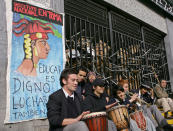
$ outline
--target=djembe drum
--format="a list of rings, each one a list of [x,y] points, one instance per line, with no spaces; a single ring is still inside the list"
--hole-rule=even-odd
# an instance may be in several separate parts
[[[118,130],[124,131],[128,131],[129,125],[129,117],[127,109],[128,108],[124,105],[118,105],[120,106],[115,106],[107,110],[109,116],[115,124]]]
[[[146,129],[146,121],[142,111],[140,110],[138,111],[136,111],[132,113],[130,113],[130,118],[136,121],[137,124],[139,128],[143,131],[147,130]]]
[[[84,120],[88,127],[90,131],[108,131],[108,121],[106,117],[106,112],[93,112],[95,113],[91,113],[86,115],[81,119]]]

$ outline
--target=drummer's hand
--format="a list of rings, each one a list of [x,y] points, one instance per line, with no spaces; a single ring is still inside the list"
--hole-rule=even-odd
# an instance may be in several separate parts
[[[82,97],[83,101],[85,98],[85,96],[83,94]]]
[[[106,101],[108,102],[109,101],[109,97],[106,97]]]
[[[75,123],[76,122],[80,121],[83,116],[90,113],[90,111],[85,111],[87,112],[83,112],[82,114],[75,118],[65,118],[62,122],[62,126],[63,126]]]
[[[126,107],[129,107],[130,104],[127,104]]]
[[[78,121],[82,120],[80,119],[82,118],[84,118],[82,117],[90,113],[90,111],[86,111],[84,112],[75,119]]]
[[[106,109],[108,109],[112,107],[118,103],[116,102],[113,103],[105,106]]]

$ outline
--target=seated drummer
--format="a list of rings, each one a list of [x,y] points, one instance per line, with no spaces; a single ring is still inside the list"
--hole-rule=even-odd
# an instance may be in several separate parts
[[[109,105],[107,105],[106,97],[103,95],[105,87],[104,86],[105,84],[103,80],[98,78],[93,81],[93,92],[90,92],[85,99],[83,103],[83,109],[84,111],[97,112],[106,111],[106,109],[108,109],[112,107],[117,103],[115,102]],[[115,131],[117,130],[113,122],[109,120],[108,121],[108,131]]]
[[[97,74],[93,72],[89,72],[87,75],[87,81],[85,85],[84,86],[85,91],[84,94],[85,97],[93,91],[92,87],[93,88],[92,82],[93,84],[93,81],[97,78],[99,78],[99,76],[95,75]],[[107,103],[109,101],[109,97],[107,93],[104,91],[103,95],[106,97]]]
[[[76,72],[72,69],[65,69],[61,72],[60,79],[60,85],[63,87],[57,91],[56,91],[49,96],[49,99],[47,105],[47,116],[49,121],[49,125],[50,125],[49,131],[89,131],[89,130],[86,124],[82,121],[80,121],[83,116],[89,113],[90,112],[82,112],[82,106],[81,108],[82,102],[81,97],[75,92],[77,88],[78,82],[77,76]]]
[[[133,111],[134,113],[134,111],[139,109],[137,105],[134,103],[132,104],[130,101],[130,97],[126,97],[125,94],[125,92],[123,88],[119,86],[115,87],[117,88],[113,88],[113,92],[112,92],[114,97],[113,99],[117,101],[119,101],[117,102],[121,105],[126,105],[128,107],[128,111],[132,113]],[[156,130],[152,122],[148,117],[144,116],[146,120],[146,124],[147,122],[146,126],[148,127],[146,127],[147,131],[156,131]],[[134,120],[130,119],[130,130],[135,131],[139,131],[142,129],[138,128],[137,124]],[[113,101],[112,99],[109,101]]]

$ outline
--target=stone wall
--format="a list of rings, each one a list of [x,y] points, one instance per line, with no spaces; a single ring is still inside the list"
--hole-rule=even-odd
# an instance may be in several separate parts
[[[166,20],[168,32],[167,36],[165,38],[165,47],[167,56],[168,66],[170,78],[171,86],[171,90],[173,93],[173,78],[172,80],[173,76],[173,36],[172,38],[173,34],[173,22],[171,20],[167,19]]]
[[[161,16],[150,8],[146,6],[138,0],[103,0],[105,1],[124,11],[146,23],[152,26],[165,33],[167,33],[167,30],[165,18],[162,16]]]

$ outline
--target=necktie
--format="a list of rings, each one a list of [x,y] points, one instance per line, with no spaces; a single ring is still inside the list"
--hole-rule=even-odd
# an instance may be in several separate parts
[[[67,98],[69,102],[73,102],[73,97],[68,96],[68,98]]]

